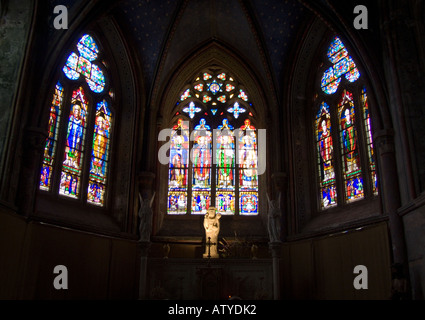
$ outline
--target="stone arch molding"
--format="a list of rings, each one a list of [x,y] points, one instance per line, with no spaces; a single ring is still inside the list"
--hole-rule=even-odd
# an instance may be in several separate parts
[[[243,62],[226,48],[214,42],[213,42],[203,48],[196,50],[189,59],[179,66],[175,70],[168,79],[167,84],[164,88],[158,95],[159,99],[157,115],[162,121],[163,127],[168,125],[172,122],[173,109],[178,101],[180,92],[183,86],[192,82],[195,75],[204,69],[213,66],[219,67],[233,74],[238,81],[244,86],[252,101],[253,107],[253,114],[256,119],[259,126],[265,127],[267,119],[268,109],[269,104],[266,100],[263,89],[253,71]],[[156,105],[154,97],[152,101],[152,106]]]

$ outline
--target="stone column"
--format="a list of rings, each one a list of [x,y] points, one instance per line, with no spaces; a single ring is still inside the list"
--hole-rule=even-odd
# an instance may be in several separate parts
[[[28,216],[33,212],[34,208],[35,195],[38,187],[39,186],[41,157],[45,146],[47,135],[46,130],[41,129],[39,128],[31,127],[26,129],[24,137],[22,162],[18,195],[18,206],[21,214]]]
[[[285,240],[287,234],[289,219],[287,215],[287,190],[288,178],[286,172],[276,172],[271,176],[275,186],[277,194],[276,197],[277,198],[279,193],[281,194],[280,201],[279,205],[280,205],[282,215],[281,220],[281,240]]]
[[[382,130],[374,133],[374,143],[378,162],[380,194],[381,195],[384,214],[387,214],[389,218],[389,225],[392,251],[394,263],[400,263],[406,266],[407,259],[403,225],[403,222],[397,211],[401,205],[397,167],[395,157],[395,149],[393,135],[394,135],[392,130]]]
[[[146,278],[147,273],[148,252],[152,242],[144,240],[139,240],[140,256],[140,263],[139,286],[139,298],[140,300],[148,298]],[[151,199],[154,192],[153,187],[154,189],[153,183],[155,176],[152,172],[140,172],[138,175],[138,193],[136,196],[139,200],[139,193],[143,199]],[[138,201],[139,205],[139,209],[142,204]],[[137,225],[141,224],[139,220]],[[138,210],[135,211],[138,212]]]
[[[280,266],[279,261],[281,254],[281,242],[270,242],[269,244],[269,248],[271,252],[272,256],[273,266],[273,299],[276,300],[280,300]]]
[[[139,241],[140,255],[140,264],[139,285],[139,300],[143,300],[148,299],[147,286],[146,280],[147,274],[147,265],[148,255],[149,249],[151,245],[151,242],[147,241]]]

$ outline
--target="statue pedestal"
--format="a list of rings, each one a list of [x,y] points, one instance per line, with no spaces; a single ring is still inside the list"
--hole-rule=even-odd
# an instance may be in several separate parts
[[[199,287],[198,291],[203,300],[215,300],[222,299],[223,295],[222,288],[223,268],[219,267],[208,267],[204,268],[197,268],[196,272],[198,277],[199,282]]]

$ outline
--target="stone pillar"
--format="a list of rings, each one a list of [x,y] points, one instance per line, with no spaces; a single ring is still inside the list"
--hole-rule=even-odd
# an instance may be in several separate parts
[[[285,241],[287,234],[289,219],[287,215],[287,190],[288,178],[286,172],[276,172],[271,176],[275,186],[277,194],[276,197],[277,198],[279,193],[281,194],[280,201],[279,205],[280,205],[282,215],[281,218],[281,240]]]
[[[394,263],[400,263],[406,266],[407,259],[403,225],[402,219],[397,211],[401,205],[397,167],[395,157],[395,149],[393,135],[394,135],[392,130],[382,130],[374,133],[374,143],[378,162],[380,194],[382,199],[382,203],[384,214],[387,214],[389,218],[389,224],[391,245]]]
[[[269,244],[269,248],[271,252],[272,256],[273,266],[273,299],[276,300],[280,300],[280,265],[279,261],[281,254],[281,242],[270,242]]]
[[[139,172],[138,177],[138,186],[139,192],[143,198],[144,199],[149,198],[149,200],[152,196],[154,191],[153,181],[154,183],[155,174],[151,172],[143,171],[144,172]]]
[[[34,206],[35,196],[38,186],[39,186],[41,157],[45,146],[47,135],[46,130],[38,128],[31,127],[26,129],[24,137],[22,162],[18,195],[18,204],[19,210],[23,215],[28,216],[33,212]]]
[[[140,255],[140,263],[139,284],[139,300],[143,300],[148,299],[147,286],[146,280],[147,274],[147,265],[148,255],[149,249],[151,245],[151,242],[147,241],[139,241]]]
[[[139,298],[140,300],[148,298],[146,278],[147,274],[147,268],[148,254],[151,243],[150,241],[143,241],[139,240],[140,256],[140,263],[139,286]],[[153,195],[154,191],[153,183],[155,176],[152,172],[140,172],[138,175],[138,193],[136,197],[138,199],[139,209],[142,204],[139,200],[139,193],[143,199],[151,199]],[[141,224],[139,220],[137,225]],[[138,212],[138,210],[135,211]]]

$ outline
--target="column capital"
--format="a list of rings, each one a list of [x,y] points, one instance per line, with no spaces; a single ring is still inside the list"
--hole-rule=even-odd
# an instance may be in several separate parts
[[[143,198],[150,198],[152,194],[153,190],[153,183],[155,178],[155,174],[151,172],[147,171],[142,171],[137,174],[138,187],[139,191]]]
[[[30,148],[30,150],[25,150],[28,151],[32,152],[41,153],[42,152],[45,146],[46,140],[48,136],[46,130],[41,128],[35,127],[27,127],[25,130],[25,146],[26,148]]]
[[[378,154],[383,155],[387,153],[394,153],[395,151],[394,138],[394,130],[392,129],[383,129],[375,132],[373,136],[374,141],[374,145],[376,149]]]

